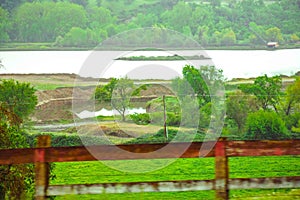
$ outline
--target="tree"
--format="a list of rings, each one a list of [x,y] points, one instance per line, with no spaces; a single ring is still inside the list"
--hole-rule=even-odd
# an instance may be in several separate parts
[[[70,0],[70,2],[76,4],[80,5],[84,7],[86,7],[88,3],[88,0]]]
[[[0,6],[0,42],[5,42],[9,41],[10,38],[9,37],[8,33],[9,25],[9,21],[8,12],[2,8]]]
[[[224,29],[221,34],[222,34],[222,37],[220,41],[222,46],[223,45],[227,46],[234,45],[236,42],[236,36],[233,30],[231,29]]]
[[[158,17],[155,15],[151,13],[150,14],[138,13],[134,19],[134,23],[140,25],[142,27],[151,27],[158,22]]]
[[[68,33],[64,36],[62,43],[63,46],[79,46],[86,45],[87,38],[86,31],[78,27],[72,27]]]
[[[220,7],[221,5],[221,0],[211,0],[211,5],[214,7]]]
[[[42,3],[44,4],[38,2],[32,3],[27,2],[23,4],[16,8],[15,12],[13,13],[15,38],[14,39],[18,41],[27,42],[35,42],[48,41],[48,39],[43,36],[48,35],[45,28],[46,28],[46,23],[45,25],[44,19],[46,12],[46,8],[49,8],[55,4],[53,3],[48,2],[46,3]]]
[[[229,95],[226,101],[226,105],[227,109],[226,110],[226,114],[228,118],[233,120],[236,122],[238,129],[239,134],[243,131],[246,121],[248,114],[255,111],[259,110],[256,99],[252,96],[251,95],[247,95],[244,93],[240,91],[236,91],[236,92],[229,94]]]
[[[104,85],[100,85],[96,87],[94,95],[94,98],[101,103],[102,102],[107,102],[111,100],[113,91],[118,82],[118,79],[114,78],[112,78],[108,84]]]
[[[105,8],[101,7],[93,7],[89,9],[87,13],[89,25],[91,29],[103,28],[109,25],[110,24],[115,24],[116,20],[116,16],[112,16],[111,11]]]
[[[294,106],[298,103],[300,103],[300,78],[298,77],[292,85],[288,86],[286,90],[285,103],[285,114],[288,115],[289,115]]]
[[[186,112],[182,113],[183,120],[181,121],[189,126],[191,125],[185,120],[189,120],[189,117],[185,116],[192,113],[195,118],[191,121],[193,126],[196,124],[200,125],[201,128],[206,128],[210,124],[216,127],[223,121],[223,118],[222,99],[221,102],[217,94],[221,90],[219,90],[224,82],[224,78],[221,70],[216,69],[214,66],[201,66],[199,70],[193,66],[187,65],[183,69],[183,79],[179,78],[173,79],[171,84],[172,88],[176,91],[178,97],[181,101],[183,110],[181,110]],[[190,106],[185,103],[188,98]],[[216,94],[212,99],[211,94]],[[214,117],[213,121],[210,120]]]
[[[192,10],[189,4],[184,3],[186,2],[180,1],[179,3],[174,6],[172,10],[167,11],[161,15],[164,22],[166,22],[167,26],[168,27],[172,28],[177,31],[182,31],[182,27],[189,25],[190,25],[192,17]]]
[[[195,67],[190,65],[186,65],[183,69],[183,79],[177,78],[172,80],[172,87],[177,93],[180,98],[187,96],[192,96],[197,97],[199,102],[199,106],[202,106],[211,101],[210,93],[215,92],[224,82],[224,77],[221,70],[216,69],[214,66],[203,66],[199,69],[195,68]]]
[[[68,33],[67,32],[63,38],[60,36],[57,37],[55,42],[54,45],[61,46],[84,47],[89,46],[96,45],[100,42],[100,38],[95,32],[90,29],[84,29],[77,27],[72,27],[70,31]]]
[[[9,11],[13,11],[12,10],[20,5],[26,1],[24,0],[1,0],[0,2],[0,6],[5,9]]]
[[[278,27],[272,27],[274,28],[270,28],[266,30],[266,37],[268,40],[269,41],[274,41],[279,42],[283,41],[283,37],[281,31]]]
[[[269,77],[265,75],[256,78],[253,85],[244,84],[239,87],[244,93],[251,94],[255,95],[261,106],[264,110],[269,110],[271,105],[277,113],[278,112],[277,105],[279,102],[281,94],[282,80],[280,76],[277,76]]]
[[[248,115],[246,123],[246,131],[245,138],[248,139],[256,140],[271,139],[285,139],[289,138],[288,130],[287,130],[283,121],[275,112],[265,111],[260,110],[260,111],[255,112]]]
[[[126,119],[126,111],[129,106],[130,102],[130,97],[132,96],[139,95],[139,94],[142,89],[146,89],[147,88],[143,87],[136,88],[132,80],[131,80],[126,77],[125,78],[115,79],[117,78],[112,78],[109,83],[103,86],[98,86],[95,91],[94,98],[99,102],[111,102],[111,104],[116,111],[121,115],[123,121],[127,120]]]
[[[66,2],[57,2],[48,12],[44,19],[46,26],[47,24],[47,28],[46,32],[52,40],[53,41],[56,37],[60,35],[62,36],[66,34],[73,27],[78,27],[84,29],[86,28],[88,20],[86,14],[86,12],[83,7],[79,5]]]
[[[19,118],[24,119],[22,120],[27,119],[29,115],[33,112],[37,103],[37,97],[35,96],[35,92],[36,90],[28,83],[21,83],[17,81],[11,79],[9,80],[1,80],[0,89],[0,102],[2,102],[6,104],[10,111],[16,114]]]
[[[37,99],[34,94],[35,90],[27,83],[22,83],[12,80],[2,80],[0,84],[0,149],[15,148],[23,148],[28,146],[23,130],[22,124],[34,109],[37,103]],[[0,166],[0,199],[22,199],[33,198],[27,195],[32,191],[34,179],[32,165],[17,165],[9,166]]]
[[[299,38],[297,34],[292,34],[290,37],[291,42],[299,42],[300,40],[300,36]]]
[[[199,30],[198,26],[199,27],[207,27],[206,30],[209,30],[208,26],[209,27],[213,26],[213,24],[214,18],[213,20],[214,14],[210,6],[207,6],[203,4],[199,5],[199,7],[198,5],[192,13],[192,19],[190,23],[190,26],[192,30],[192,33],[195,34],[198,28],[198,32]]]
[[[129,107],[130,102],[130,98],[132,95],[133,90],[134,91],[134,82],[126,77],[118,80],[118,81],[114,88],[113,87],[111,103],[114,109],[121,115],[122,119],[122,121],[125,121],[126,120],[126,116],[125,116],[127,108]]]

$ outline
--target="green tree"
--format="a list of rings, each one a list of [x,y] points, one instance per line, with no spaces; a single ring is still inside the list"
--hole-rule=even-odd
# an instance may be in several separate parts
[[[116,18],[115,16],[112,16],[111,11],[103,7],[93,7],[89,9],[88,10],[87,14],[88,20],[88,22],[91,29],[105,28],[107,26],[111,24],[115,24],[117,19]]]
[[[18,7],[13,14],[14,24],[14,29],[10,32],[17,32],[15,33],[11,33],[17,41],[28,42],[49,42],[54,41],[56,37],[65,35],[72,27],[76,27],[85,28],[87,21],[86,12],[83,7],[79,5],[66,2],[58,2],[56,3],[52,2],[44,1],[42,2],[35,2],[31,3],[27,2]]]
[[[221,0],[211,0],[211,5],[214,7],[220,7],[221,5]]]
[[[300,119],[297,124],[297,125],[292,127],[292,131],[296,133],[300,133]]]
[[[252,113],[250,113],[247,118],[246,125],[246,131],[245,138],[248,139],[260,140],[267,139],[285,139],[289,138],[289,134],[282,119],[274,112],[266,111],[261,111],[263,110]]]
[[[206,27],[207,31],[209,29],[208,27],[212,27],[214,19],[213,21],[214,14],[211,8],[211,7],[202,4],[198,6],[195,9],[192,13],[192,19],[190,23],[190,26],[193,34],[195,34],[197,31],[198,27]]]
[[[2,80],[0,84],[0,149],[15,148],[21,148],[28,147],[22,124],[33,110],[37,102],[37,98],[34,94],[35,90],[27,83],[22,83],[12,80]],[[0,199],[31,199],[33,194],[33,184],[34,180],[33,173],[33,169],[32,165],[17,165],[9,166],[0,166]]]
[[[212,104],[213,103],[209,102],[208,103],[201,107],[199,111],[200,113],[199,127],[202,128],[203,128],[207,129],[212,119]]]
[[[265,45],[267,42],[265,36],[265,31],[264,27],[258,25],[254,22],[250,22],[248,27],[251,33],[253,33],[248,37],[250,38],[250,42],[253,44],[261,44]]]
[[[62,36],[58,36],[56,40],[55,45],[59,46],[84,47],[89,46],[96,45],[100,42],[100,38],[95,32],[90,29],[84,29],[77,27],[72,27],[70,31],[62,38],[60,37]]]
[[[5,9],[9,11],[13,11],[12,10],[20,5],[26,1],[24,0],[1,0],[0,2],[0,6]]]
[[[300,103],[300,78],[298,77],[293,84],[287,87],[286,92],[285,100],[284,105],[285,114],[288,115],[289,115],[295,106],[295,105]]]
[[[199,34],[195,36],[196,40],[199,40],[201,44],[205,46],[209,44],[210,37],[208,32],[209,28],[206,26],[199,26],[196,34]]]
[[[292,34],[290,37],[291,42],[299,42],[300,40],[300,36],[299,38],[297,34]]]
[[[180,103],[181,113],[181,126],[189,127],[198,128],[199,124],[199,120],[200,122],[200,124],[203,118],[199,119],[200,117],[199,106],[196,98],[194,98],[190,96],[186,96],[182,98],[181,99]],[[201,117],[203,117],[202,115]]]
[[[281,94],[282,80],[280,76],[267,77],[269,76],[265,75],[263,76],[257,77],[252,85],[244,84],[245,85],[240,85],[240,88],[244,93],[251,94],[255,95],[260,104],[261,107],[265,110],[269,110],[271,105],[277,113],[278,112],[277,105],[279,102],[282,92]]]
[[[0,102],[2,102],[6,104],[11,112],[15,113],[19,118],[23,119],[27,119],[29,116],[34,110],[37,103],[37,97],[35,96],[35,92],[36,90],[28,83],[21,83],[17,81],[11,79],[9,80],[1,80],[0,87]]]
[[[118,79],[114,78],[112,78],[108,84],[104,85],[100,85],[96,87],[94,95],[94,98],[101,103],[102,102],[106,102],[111,101],[112,95],[112,93],[114,89],[118,82]]]
[[[155,15],[151,13],[147,14],[138,13],[134,19],[134,23],[140,25],[142,27],[151,27],[158,22],[158,17]]]
[[[266,37],[268,40],[269,41],[274,41],[279,42],[283,41],[283,37],[281,31],[278,27],[272,27],[274,28],[270,28],[266,30]]]
[[[113,87],[111,103],[114,109],[121,115],[122,119],[122,121],[125,121],[126,119],[126,111],[128,108],[130,104],[130,98],[132,95],[133,90],[134,92],[134,82],[126,77],[124,78],[120,78],[114,88]]]
[[[217,31],[215,31],[212,35],[212,37],[210,39],[211,44],[216,45],[220,45],[220,43],[222,36],[221,32]]]
[[[80,5],[84,7],[86,7],[88,3],[88,0],[70,0],[70,2],[76,4]]]
[[[21,5],[17,8],[16,9],[13,16],[14,22],[14,28],[15,36],[15,40],[23,42],[35,42],[48,41],[48,38],[44,37],[47,33],[45,29],[47,25],[45,24],[44,17],[46,13],[46,8],[47,8],[54,5],[54,3],[50,3],[46,2],[43,4],[38,2],[32,3],[27,2]],[[46,7],[44,6],[47,5]]]
[[[6,42],[10,40],[8,33],[8,30],[10,26],[9,21],[9,16],[7,11],[0,7],[0,42]]]
[[[253,112],[258,110],[258,104],[256,100],[253,96],[249,95],[247,95],[244,93],[240,91],[236,91],[236,92],[229,94],[229,95],[226,101],[226,114],[228,118],[233,120],[237,124],[238,130],[239,133],[243,132],[247,117],[249,113]]]
[[[68,33],[64,36],[62,43],[63,46],[79,46],[86,45],[87,37],[86,31],[78,27],[72,27]]]
[[[43,19],[43,21],[46,25],[45,29],[44,34],[47,34],[50,41],[54,41],[57,36],[62,36],[64,35],[71,30],[72,27],[78,27],[84,29],[86,28],[87,24],[87,19],[86,12],[83,7],[79,5],[66,2],[57,2],[49,9]]]
[[[203,66],[199,69],[195,68],[195,67],[190,65],[186,65],[183,69],[183,79],[175,78],[177,79],[172,80],[172,85],[173,89],[177,92],[179,97],[184,97],[190,95],[198,97],[200,107],[211,101],[210,93],[213,92],[224,83],[224,77],[222,73],[223,71],[215,68],[214,66]]]
[[[180,32],[182,31],[182,27],[189,25],[190,25],[192,17],[192,10],[189,4],[184,3],[186,2],[180,1],[179,3],[174,6],[172,10],[169,10],[162,14],[162,20],[168,25],[166,26],[172,28],[175,30]]]
[[[222,46],[223,45],[227,46],[234,45],[236,42],[236,36],[233,30],[231,29],[224,29],[221,34],[222,34],[222,37],[220,41]]]
[[[129,106],[130,102],[130,97],[133,96],[139,95],[140,91],[146,89],[146,88],[142,86],[143,87],[136,88],[133,81],[125,77],[126,78],[115,79],[117,78],[112,78],[109,83],[103,86],[97,86],[95,90],[94,97],[98,102],[111,102],[111,104],[116,111],[121,115],[123,121],[127,120],[126,119],[126,111]]]

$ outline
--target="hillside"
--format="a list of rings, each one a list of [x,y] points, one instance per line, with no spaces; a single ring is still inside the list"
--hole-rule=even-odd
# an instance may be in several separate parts
[[[300,26],[298,22],[300,18],[299,6],[299,0],[264,1],[260,0],[251,1],[247,0],[215,0],[211,1],[205,0],[200,1],[188,0],[184,1],[174,0],[148,0],[128,0],[124,1],[118,0],[94,0],[78,1],[68,0],[61,2],[51,0],[34,2],[29,1],[12,1],[15,3],[0,2],[1,30],[0,40],[2,49],[18,50],[23,49],[76,49],[80,48],[91,49],[107,39],[120,33],[135,29],[148,27],[165,28],[179,32],[195,40],[205,47],[214,48],[237,47],[242,48],[264,48],[269,41],[280,43],[281,48],[297,48],[300,44]],[[148,42],[153,35],[140,42]],[[129,35],[128,40],[135,36]],[[180,41],[173,41],[175,45]]]

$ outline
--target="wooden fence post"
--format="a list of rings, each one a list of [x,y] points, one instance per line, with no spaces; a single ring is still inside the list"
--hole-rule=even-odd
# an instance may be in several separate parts
[[[226,138],[220,138],[215,147],[215,185],[216,195],[216,199],[221,200],[225,200],[229,199],[228,180],[228,162],[226,154]]]
[[[35,200],[45,200],[46,198],[46,191],[48,187],[49,183],[49,164],[45,162],[45,153],[44,149],[37,149],[35,152]],[[39,148],[50,147],[51,145],[51,139],[49,135],[43,135],[38,137],[37,146]]]

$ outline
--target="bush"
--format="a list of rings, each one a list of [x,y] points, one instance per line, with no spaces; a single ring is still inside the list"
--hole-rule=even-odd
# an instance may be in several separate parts
[[[287,116],[285,114],[283,118],[284,119],[286,126],[289,129],[287,130],[291,130],[294,127],[296,127],[298,122],[300,119],[300,113],[296,112],[298,113],[294,113]]]
[[[107,144],[108,142],[104,139],[94,136],[86,136],[88,135],[81,136],[69,134],[57,133],[40,133],[38,134],[30,134],[26,135],[27,137],[27,142],[31,147],[35,147],[36,143],[36,140],[39,135],[50,135],[51,137],[51,146],[54,147],[77,146],[83,146],[82,140],[85,141],[85,145],[96,145]]]
[[[136,114],[131,114],[130,117],[133,121],[135,123],[139,125],[146,125],[150,123],[151,122],[150,115],[147,113],[134,113]]]
[[[167,125],[172,126],[180,126],[181,118],[180,116],[175,114],[176,113],[168,112],[167,113],[167,122],[166,120]]]
[[[181,121],[181,117],[172,112],[167,112],[167,120],[166,122],[168,126],[179,126]],[[155,112],[150,114],[151,119],[151,123],[156,124],[163,125],[164,123],[164,116],[163,112]]]
[[[160,129],[157,133],[153,134],[146,134],[142,136],[128,142],[126,143],[129,144],[139,144],[156,143],[175,142],[189,142],[193,141],[196,142],[203,141],[205,134],[203,133],[198,133],[200,132],[195,133],[196,130],[190,131],[186,131],[184,132],[176,130],[178,129],[173,129],[171,128],[169,129],[168,130],[168,141],[165,140],[164,131],[164,129]]]
[[[288,130],[285,126],[285,124],[281,118],[274,112],[264,111],[256,111],[258,112],[250,113],[248,116],[246,122],[246,131],[245,138],[248,139],[260,140],[265,139],[285,139],[289,138]]]

